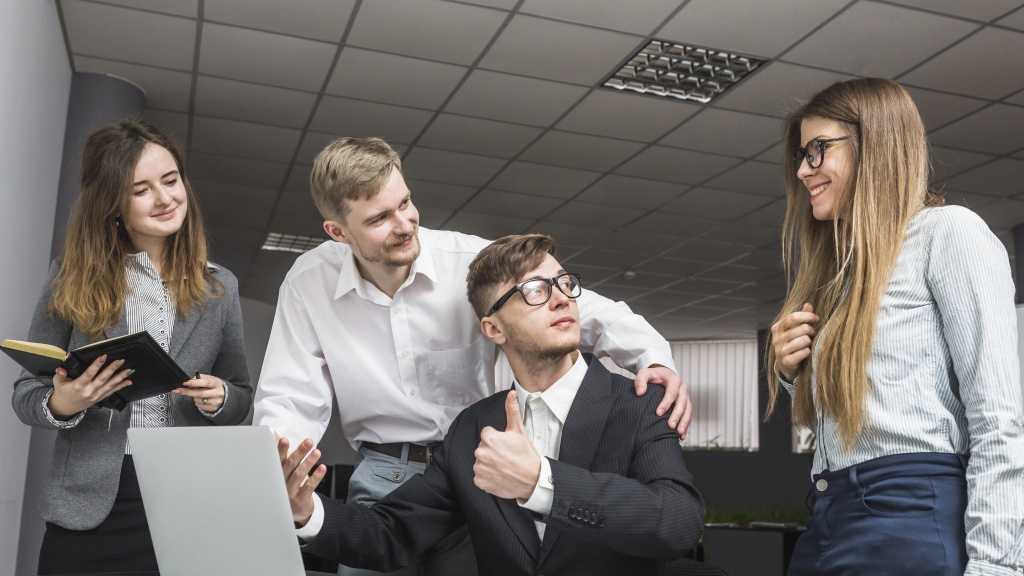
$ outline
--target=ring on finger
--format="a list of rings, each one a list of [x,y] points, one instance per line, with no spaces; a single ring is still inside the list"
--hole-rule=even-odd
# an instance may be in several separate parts
[[[209,399],[207,398],[202,398],[202,404],[204,404],[204,405],[209,403]]]

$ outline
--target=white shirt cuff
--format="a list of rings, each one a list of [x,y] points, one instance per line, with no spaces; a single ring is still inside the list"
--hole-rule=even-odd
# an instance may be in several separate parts
[[[319,494],[313,493],[314,509],[310,519],[305,526],[296,529],[296,534],[302,541],[307,543],[317,537],[323,525],[324,517],[324,509]]]
[[[552,508],[554,491],[553,484],[553,477],[549,460],[545,457],[542,457],[540,474],[537,483],[531,496],[528,500],[516,499],[519,505],[539,514],[544,517],[549,517]]]
[[[674,372],[677,372],[677,370],[675,362],[670,355],[667,356],[659,350],[650,350],[641,355],[637,372],[641,369],[649,367],[653,365],[659,365],[664,366]]]
[[[42,407],[47,420],[56,427],[62,429],[68,429],[73,428],[79,424],[84,417],[86,411],[84,410],[78,413],[72,418],[66,421],[59,420],[53,415],[48,406],[48,402],[55,390],[51,389],[46,394],[42,402]]]

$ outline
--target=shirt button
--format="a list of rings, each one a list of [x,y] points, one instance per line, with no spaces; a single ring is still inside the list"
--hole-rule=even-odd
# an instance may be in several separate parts
[[[442,417],[441,419],[440,417],[440,424],[442,424],[442,425],[446,423],[446,419]]]
[[[553,475],[549,475],[548,479],[548,483],[553,485]]]
[[[826,480],[824,479],[818,479],[815,485],[818,491],[823,492],[828,489],[828,484]]]
[[[411,396],[415,396],[416,395],[416,391],[415,389],[411,389],[409,393]]]
[[[405,358],[407,357],[407,353],[406,351],[402,351],[400,354],[400,357],[404,359]]]

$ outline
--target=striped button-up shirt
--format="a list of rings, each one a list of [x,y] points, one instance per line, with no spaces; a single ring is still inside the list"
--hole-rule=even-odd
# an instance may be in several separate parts
[[[846,449],[833,419],[819,407],[816,430],[818,446],[812,472],[842,469],[874,458],[897,454],[927,452],[969,454],[967,477],[969,499],[965,519],[969,562],[966,574],[1020,574],[1024,569],[1024,417],[1021,398],[1014,289],[1005,248],[976,214],[959,206],[925,209],[911,221],[879,311],[867,372],[871,388],[865,404],[869,425],[850,450]],[[812,364],[812,379],[817,362],[817,349]],[[794,386],[782,382],[792,394]]]

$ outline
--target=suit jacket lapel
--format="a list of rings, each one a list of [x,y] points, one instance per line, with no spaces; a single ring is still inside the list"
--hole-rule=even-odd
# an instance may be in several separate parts
[[[588,371],[568,413],[563,429],[558,461],[588,470],[599,447],[610,409],[611,380],[610,374],[597,359],[590,359]],[[562,531],[548,525],[541,548],[539,563],[542,563],[553,548]]]
[[[531,557],[536,561],[540,547],[540,542],[535,525],[528,510],[523,509],[514,499],[505,499],[489,496],[496,502],[501,513]],[[494,402],[482,415],[482,424],[491,426],[498,430],[504,430],[507,426],[507,418],[504,411],[504,400],[500,402]]]

